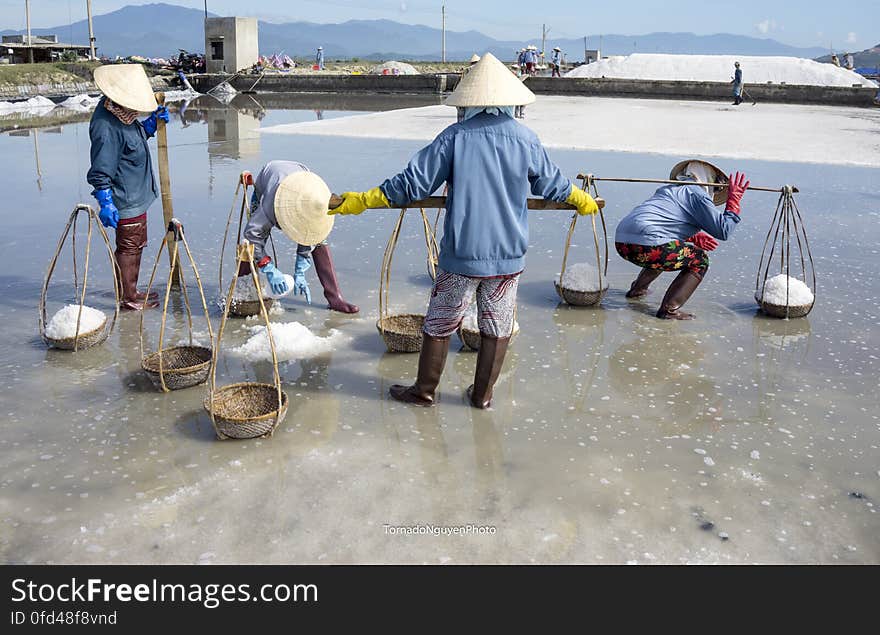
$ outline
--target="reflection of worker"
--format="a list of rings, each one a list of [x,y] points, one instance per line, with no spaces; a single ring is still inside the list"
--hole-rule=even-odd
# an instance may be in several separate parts
[[[294,294],[300,293],[311,304],[311,293],[304,274],[314,263],[317,275],[324,289],[324,294],[332,310],[350,314],[359,312],[358,307],[345,301],[342,297],[329,247],[325,241],[333,226],[333,218],[326,214],[331,192],[322,179],[301,163],[290,161],[269,161],[254,178],[245,172],[246,183],[253,184],[252,212],[243,234],[254,246],[254,260],[261,272],[265,274],[274,294],[281,295],[289,291],[284,275],[272,262],[264,247],[273,228],[278,227],[298,245],[294,272]],[[241,266],[239,275],[250,275],[249,266]]]
[[[447,182],[449,190],[438,268],[425,321],[416,383],[411,386],[395,385],[389,390],[394,399],[422,406],[432,406],[446,359],[452,333],[456,331],[476,293],[481,337],[474,383],[467,391],[472,405],[481,409],[490,406],[494,385],[500,373],[513,327],[517,288],[528,244],[528,216],[527,199],[530,194],[574,204],[582,215],[597,213],[597,203],[586,193],[572,184],[551,160],[535,134],[512,118],[513,105],[533,102],[536,97],[493,56],[487,52],[461,82],[445,103],[466,108],[464,122],[450,125],[412,159],[404,171],[367,192],[346,192],[343,203],[330,213],[358,214],[371,207],[402,206],[431,194]]]
[[[91,165],[86,177],[100,206],[99,216],[104,226],[116,229],[116,259],[120,273],[121,307],[128,310],[139,310],[158,306],[155,295],[149,298],[137,289],[142,252],[147,243],[147,210],[158,195],[147,141],[156,133],[159,119],[170,121],[165,106],[158,105],[146,74],[140,64],[100,66],[94,72],[95,82],[104,95],[92,115],[89,129]],[[137,119],[138,112],[152,112],[150,116],[142,122]]]
[[[740,221],[740,201],[749,184],[739,172],[729,181],[722,170],[708,162],[694,160],[680,162],[671,170],[670,179],[708,183],[719,183],[718,187],[690,185],[669,185],[659,188],[652,197],[636,207],[619,223],[615,234],[616,249],[623,258],[643,268],[626,295],[629,299],[647,295],[649,285],[664,271],[676,271],[680,272],[670,285],[657,313],[658,318],[686,320],[695,317],[680,310],[702,281],[709,266],[708,251],[714,250],[718,244],[715,239],[726,240]],[[725,203],[724,211],[719,213],[715,206]]]
[[[743,100],[743,77],[742,70],[738,61],[735,64],[735,71],[734,78],[732,82],[733,88],[734,101],[733,105],[740,105]]]
[[[319,46],[317,49],[315,63],[319,70],[324,70],[324,56],[323,47]]]

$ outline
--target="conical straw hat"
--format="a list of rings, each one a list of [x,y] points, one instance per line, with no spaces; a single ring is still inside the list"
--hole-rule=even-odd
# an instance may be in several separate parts
[[[143,67],[139,64],[115,64],[101,66],[95,69],[93,74],[96,85],[106,97],[120,106],[141,112],[153,112],[158,106],[154,93]]]
[[[319,244],[324,241],[332,230],[335,217],[328,214],[331,191],[324,181],[316,173],[301,171],[289,175],[282,180],[277,189],[274,204],[274,212],[279,226],[290,239],[299,244],[311,246]]]
[[[532,104],[537,97],[491,53],[485,53],[461,81],[445,103],[450,106],[468,107],[489,106],[514,106]]]
[[[474,53],[470,59],[470,63],[475,63],[480,61],[480,56],[475,53]]]
[[[705,160],[693,159],[678,162],[672,169],[669,176],[670,180],[676,180],[680,175],[684,174],[689,163],[694,162],[703,164],[709,167],[715,174],[715,181],[720,185],[716,189],[713,195],[713,201],[715,205],[721,205],[726,203],[728,191],[728,178],[725,172],[715,165]]]

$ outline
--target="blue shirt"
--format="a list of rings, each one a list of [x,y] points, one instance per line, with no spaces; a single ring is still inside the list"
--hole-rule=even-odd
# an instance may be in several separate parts
[[[529,239],[527,199],[530,194],[563,203],[570,195],[572,184],[552,161],[535,133],[505,114],[495,115],[481,113],[463,122],[451,125],[439,134],[433,142],[415,155],[403,172],[385,181],[380,188],[392,204],[401,205],[432,195],[445,181],[448,185],[447,204],[439,260],[440,267],[449,272],[476,277],[488,277],[522,272]]]
[[[145,212],[158,196],[148,145],[148,137],[140,121],[125,125],[104,107],[103,97],[92,115],[89,128],[91,165],[86,177],[88,182],[96,190],[110,189],[121,220],[136,217]]]
[[[740,220],[738,215],[729,211],[720,211],[714,204],[704,187],[693,185],[668,185],[658,189],[653,196],[639,205],[620,221],[616,229],[615,242],[649,246],[657,246],[676,240],[684,240],[701,231],[705,231],[717,239],[723,241],[727,239]]]

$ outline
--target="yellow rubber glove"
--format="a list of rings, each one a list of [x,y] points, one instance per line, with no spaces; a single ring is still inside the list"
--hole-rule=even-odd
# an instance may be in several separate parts
[[[337,214],[350,215],[356,215],[362,213],[365,209],[372,208],[390,207],[390,203],[380,188],[376,187],[368,191],[364,192],[346,192],[342,194],[343,203],[337,207],[329,210],[328,214],[333,215]]]
[[[595,214],[600,210],[595,200],[586,192],[577,186],[572,185],[571,192],[566,202],[576,207],[579,215],[590,215]]]

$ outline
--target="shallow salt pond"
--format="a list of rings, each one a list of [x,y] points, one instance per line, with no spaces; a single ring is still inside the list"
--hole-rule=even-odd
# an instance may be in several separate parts
[[[389,400],[389,384],[414,377],[417,355],[388,355],[376,330],[379,267],[396,212],[376,211],[338,220],[330,241],[345,297],[363,308],[358,318],[327,312],[314,271],[308,273],[314,305],[289,295],[275,321],[300,321],[321,337],[338,328],[346,344],[329,354],[280,366],[291,405],[286,419],[272,439],[218,442],[202,406],[204,387],[160,395],[141,373],[137,315],[126,313],[105,345],[75,354],[46,349],[38,337],[36,314],[42,278],[70,209],[89,197],[87,122],[57,128],[0,135],[6,182],[6,230],[0,238],[8,263],[0,282],[3,433],[0,437],[0,559],[4,562],[432,562],[814,562],[879,563],[880,559],[880,422],[877,411],[880,282],[877,278],[880,203],[878,170],[802,164],[718,161],[726,170],[744,169],[756,185],[796,184],[819,275],[816,309],[806,318],[786,322],[759,316],[753,298],[757,261],[776,202],[773,194],[747,193],[741,226],[713,255],[708,277],[687,307],[699,315],[694,323],[662,323],[652,315],[671,277],[665,274],[645,301],[629,302],[623,296],[637,269],[610,252],[610,291],[599,310],[560,306],[555,291],[569,217],[559,212],[533,213],[528,264],[520,286],[519,337],[511,346],[491,411],[473,411],[460,396],[472,379],[475,353],[461,352],[454,337],[436,408],[422,411]],[[175,215],[183,220],[218,326],[218,250],[239,172],[278,158],[300,160],[324,177],[334,192],[372,187],[401,168],[419,143],[308,136],[259,135],[259,126],[316,119],[315,109],[251,111],[191,104],[185,128],[175,113],[169,133]],[[424,311],[430,285],[418,214],[410,214],[394,260],[390,302],[401,310]],[[551,151],[567,175],[663,176],[680,157],[615,153]],[[235,320],[224,339],[218,382],[271,378],[271,368],[228,355],[259,322]],[[610,227],[653,189],[641,185],[600,183]],[[106,260],[93,250],[89,304],[107,312],[112,308]],[[389,525],[494,526],[489,535],[399,535]],[[49,313],[69,301],[72,291],[69,253],[51,284]],[[150,208],[150,242],[141,268],[144,285],[162,237],[161,203]],[[589,262],[593,255],[589,222],[581,222],[569,262]],[[168,339],[174,343],[186,335],[182,306],[176,298]],[[281,271],[292,272],[295,249],[276,231]],[[151,312],[146,322],[148,346],[156,346],[160,313]],[[208,338],[195,301],[197,340]],[[228,252],[224,280],[233,274]]]

